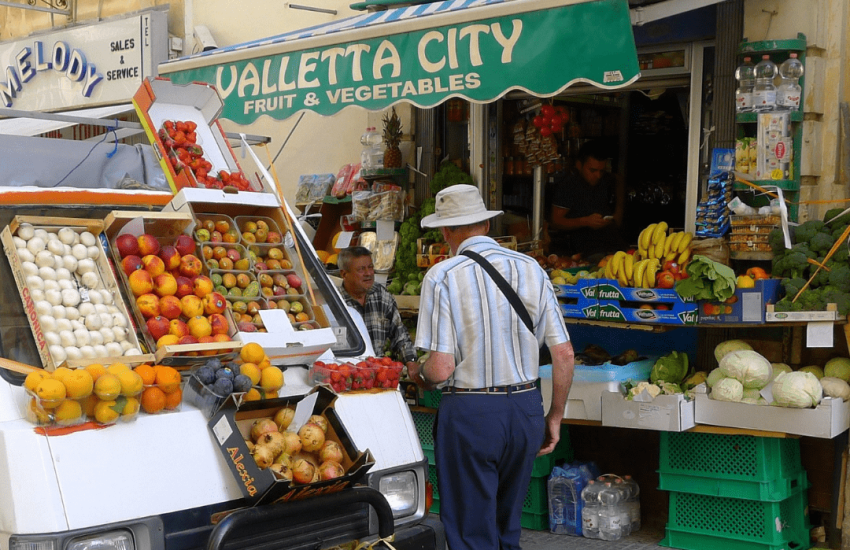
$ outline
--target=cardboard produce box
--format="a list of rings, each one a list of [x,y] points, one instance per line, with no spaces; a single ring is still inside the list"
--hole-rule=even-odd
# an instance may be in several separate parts
[[[781,279],[762,279],[755,281],[754,289],[736,288],[735,293],[732,297],[724,302],[700,301],[699,306],[699,324],[750,323],[759,324],[765,322],[765,313],[768,304],[774,304],[779,299]]]
[[[127,233],[137,236],[145,233],[155,236],[161,245],[172,245],[180,234],[189,234],[194,224],[193,217],[184,213],[163,212],[159,213],[143,213],[132,211],[112,211],[105,220],[105,235],[109,242],[117,278],[121,281],[123,289],[136,323],[144,339],[147,349],[155,355],[157,362],[180,369],[187,369],[194,365],[202,363],[211,358],[217,358],[224,362],[235,359],[243,344],[239,338],[235,323],[229,310],[225,309],[223,313],[228,325],[229,341],[191,344],[167,345],[157,349],[157,342],[149,331],[144,317],[137,307],[127,276],[121,266],[121,260],[115,241],[120,235]],[[202,265],[201,274],[208,274],[206,267]],[[181,314],[180,319],[186,319]]]
[[[87,365],[96,361],[107,364],[125,359],[123,354],[132,349],[144,351],[137,337],[132,315],[127,310],[114,274],[104,251],[101,236],[105,226],[102,220],[71,218],[16,216],[10,225],[4,228],[0,237],[22,299],[25,313],[32,329],[43,366],[49,372],[64,364],[74,367]],[[94,236],[95,242],[90,246],[98,248],[97,256],[85,258],[91,260],[96,279],[91,282],[89,273],[81,274],[79,269],[70,270],[70,289],[77,291],[78,302],[74,306],[83,322],[83,306],[87,304],[91,310],[104,309],[101,313],[106,314],[110,307],[114,307],[108,328],[115,326],[117,330],[112,330],[112,339],[98,338],[99,344],[91,344],[95,341],[91,333],[100,331],[106,323],[102,320],[97,328],[89,324],[86,333],[88,343],[82,343],[70,326],[64,330],[60,323],[65,320],[70,325],[67,315],[70,303],[61,296],[66,311],[61,318],[46,310],[45,303],[50,306],[57,296],[46,295],[49,290],[40,275],[47,275],[39,270],[40,289],[31,288],[29,271],[36,267],[35,262],[22,260],[16,245],[17,234],[21,224],[31,224],[35,230],[43,229],[49,233],[58,233],[60,229],[69,228],[77,234],[88,232]],[[36,255],[43,253],[49,256],[57,288],[63,290],[56,278],[58,270],[54,254],[45,246],[38,254],[29,253],[33,260],[48,265]],[[79,358],[68,351],[72,346],[80,352]],[[107,354],[96,354],[102,344]],[[81,264],[82,260],[73,259],[75,263]],[[68,343],[73,336],[75,344]],[[46,322],[56,326],[43,326]],[[119,348],[109,344],[117,343]]]
[[[596,289],[596,297],[598,301],[597,320],[632,323],[651,323],[681,325],[697,325],[698,311],[697,303],[691,298],[686,299],[679,296],[674,289],[621,287],[615,280],[599,279]]]
[[[659,395],[648,401],[626,400],[621,391],[602,393],[602,425],[605,426],[678,432],[687,430],[695,426],[695,401],[687,400],[683,394],[669,395]]]
[[[337,344],[337,337],[322,307],[322,303],[317,303],[317,307],[311,307],[314,322],[319,326],[315,330],[295,331],[284,313],[278,310],[267,310],[259,312],[268,333],[239,331],[239,338],[243,343],[256,342],[262,346],[274,365],[312,364],[321,354]],[[189,214],[196,219],[206,214],[225,214],[234,218],[242,216],[260,216],[272,219],[283,232],[287,231],[289,226],[281,206],[276,197],[269,193],[243,194],[230,194],[215,190],[197,189],[182,189],[165,209]],[[294,270],[306,285],[317,287],[294,253],[291,258]],[[315,253],[311,250],[301,250],[302,255]],[[321,295],[315,294],[316,299],[321,302]]]
[[[824,398],[816,408],[800,409],[766,405],[753,405],[745,403],[719,401],[709,398],[709,389],[704,383],[695,388],[695,422],[700,424],[779,432],[821,438],[833,438],[850,428],[850,404],[839,398]]]
[[[569,318],[590,319],[596,319],[598,314],[598,301],[596,298],[597,279],[580,279],[573,285],[553,285],[562,315]]]
[[[159,132],[166,121],[190,121],[196,124],[197,144],[203,148],[203,157],[211,164],[210,175],[214,175],[223,170],[229,173],[242,173],[241,167],[218,120],[223,107],[223,103],[215,87],[207,83],[173,84],[169,79],[159,77],[146,79],[132,99],[141,123],[174,193],[185,187],[206,187],[198,181],[191,169],[178,165],[170,159],[171,149],[164,142]],[[248,191],[264,192],[263,182],[244,173],[250,184]]]
[[[245,498],[254,505],[298,500],[322,494],[338,492],[357,483],[375,463],[369,450],[361,451],[355,447],[348,432],[333,407],[337,396],[327,388],[317,387],[306,396],[298,396],[245,403],[239,408],[225,406],[214,415],[208,424],[215,440],[229,468],[239,484]],[[250,429],[255,419],[272,418],[280,408],[296,406],[296,420],[301,413],[298,405],[303,401],[302,407],[308,406],[309,414],[323,415],[328,421],[326,440],[334,440],[342,446],[344,455],[342,465],[346,473],[342,477],[306,484],[300,484],[276,478],[270,469],[260,469],[248,449],[245,439],[250,439]],[[309,399],[315,399],[314,406],[309,407]]]

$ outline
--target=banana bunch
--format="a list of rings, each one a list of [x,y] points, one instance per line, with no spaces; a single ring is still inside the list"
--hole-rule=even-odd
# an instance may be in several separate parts
[[[662,264],[668,261],[674,261],[683,267],[691,257],[690,244],[693,238],[693,234],[689,232],[678,232],[667,235],[668,224],[662,221],[656,224],[651,224],[641,232],[638,241],[638,249],[635,255],[640,259],[657,259]]]
[[[637,258],[637,253],[629,254],[623,251],[617,251],[605,265],[605,278],[616,279],[619,285],[623,287],[654,288],[656,283],[656,274],[661,266],[661,261],[657,258],[649,258],[641,259]]]

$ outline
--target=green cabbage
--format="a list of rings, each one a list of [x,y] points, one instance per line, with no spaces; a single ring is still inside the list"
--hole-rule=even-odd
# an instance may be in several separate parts
[[[743,387],[749,389],[761,389],[773,378],[773,370],[770,362],[757,352],[750,350],[738,350],[726,354],[720,362],[719,368],[724,375],[735,379],[742,383]]]
[[[824,367],[824,376],[838,378],[846,382],[850,381],[850,359],[842,357],[838,357],[829,360]]]
[[[784,363],[771,363],[773,371],[773,379],[781,372],[793,372],[790,366]]]
[[[742,400],[747,399],[753,399],[757,400],[760,396],[760,389],[750,388],[745,388],[743,391]]]
[[[679,385],[688,373],[688,357],[686,353],[681,353],[674,351],[667,355],[660,357],[654,365],[650,373],[650,381],[653,383],[666,382]]]
[[[712,399],[722,401],[738,402],[741,401],[743,394],[743,385],[737,380],[733,378],[724,378],[716,383],[713,387],[710,395]]]
[[[730,340],[719,343],[715,348],[714,353],[718,363],[722,360],[725,355],[733,351],[742,350],[752,350],[753,348],[747,343],[741,340]]]
[[[709,387],[713,387],[717,382],[721,380],[725,377],[719,368],[714,368],[708,375],[706,379],[706,383]]]
[[[787,407],[802,408],[808,408],[816,406],[821,400],[823,393],[823,389],[817,377],[810,372],[797,371],[788,373],[780,373],[776,378],[772,386],[772,392],[775,405]]]

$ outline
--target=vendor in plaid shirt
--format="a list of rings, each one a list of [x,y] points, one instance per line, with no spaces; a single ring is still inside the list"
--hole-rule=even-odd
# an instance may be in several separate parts
[[[408,364],[416,361],[417,355],[408,331],[403,323],[394,298],[382,284],[374,284],[374,268],[371,252],[365,247],[356,246],[344,249],[339,253],[338,262],[342,279],[341,293],[347,304],[359,312],[363,318],[371,339],[376,354],[381,354],[388,338],[391,348],[398,360]]]

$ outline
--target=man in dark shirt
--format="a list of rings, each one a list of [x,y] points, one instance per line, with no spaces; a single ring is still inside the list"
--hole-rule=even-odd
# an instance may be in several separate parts
[[[605,169],[608,156],[600,142],[588,142],[581,148],[573,171],[568,171],[557,176],[553,190],[552,204],[549,225],[558,232],[552,239],[553,248],[561,252],[582,252],[586,258],[623,249],[625,244],[619,234],[618,228],[622,221],[622,192],[614,178]],[[612,206],[611,201],[612,195],[616,196],[616,204]]]
[[[409,365],[418,358],[408,331],[403,323],[395,300],[382,284],[376,284],[374,280],[374,268],[371,252],[364,247],[350,247],[341,251],[338,259],[342,284],[341,293],[346,303],[361,314],[373,344],[375,355],[382,355],[385,343],[389,340],[392,351],[396,353],[397,359]]]

